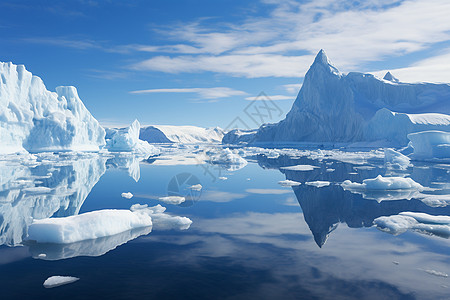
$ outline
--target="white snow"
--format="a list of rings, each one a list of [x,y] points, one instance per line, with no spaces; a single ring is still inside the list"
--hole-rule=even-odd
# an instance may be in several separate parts
[[[314,186],[318,188],[319,188],[323,187],[328,186],[331,184],[329,181],[313,181],[309,182],[305,182],[306,185]]]
[[[67,284],[69,284],[75,282],[79,280],[79,278],[70,276],[51,276],[44,281],[43,286],[46,288],[52,288]]]
[[[408,134],[408,138],[411,142],[411,144],[414,149],[414,158],[421,159],[432,159],[430,158],[445,159],[450,158],[450,132],[436,131],[425,131]]]
[[[105,143],[105,132],[98,122],[90,113],[79,98],[75,87],[57,87],[55,92],[48,91],[40,78],[31,74],[24,66],[0,62],[0,154],[11,153],[23,151],[37,152],[42,151],[98,151]]]
[[[424,187],[410,178],[396,177],[384,177],[379,174],[376,178],[368,179],[363,180],[363,183],[352,182],[349,180],[345,180],[341,185],[344,189],[349,190],[415,190],[422,191]]]
[[[282,185],[280,186],[288,187],[297,186],[301,185],[301,183],[296,181],[288,180],[282,180],[284,181],[279,181],[278,184]]]
[[[121,194],[121,197],[128,199],[131,199],[134,195],[130,192],[125,192]]]
[[[390,148],[387,148],[383,150],[385,154],[384,162],[386,166],[386,167],[396,169],[405,170],[410,166],[411,166],[410,162],[410,158],[395,150]]]
[[[181,126],[159,125],[143,126],[140,131],[140,139],[147,141],[150,143],[174,143],[191,144],[206,143],[210,144],[215,143],[221,143],[224,133],[222,129],[217,127],[213,128],[205,128],[193,126]]]
[[[177,205],[182,203],[186,201],[185,197],[179,196],[167,196],[165,197],[160,197],[159,200],[163,202],[168,204],[172,204]]]
[[[161,152],[157,148],[145,141],[139,139],[140,128],[140,124],[138,120],[135,120],[129,127],[125,128],[110,128],[106,130],[106,147],[109,151],[120,152],[130,152],[147,155],[157,155]]]
[[[295,171],[311,171],[319,167],[311,165],[295,165],[293,166],[281,167],[280,169]]]
[[[400,234],[410,229],[418,232],[441,237],[448,238],[450,237],[450,216],[433,216],[425,213],[403,212],[398,215],[378,217],[374,221],[374,225],[379,229],[394,235]]]

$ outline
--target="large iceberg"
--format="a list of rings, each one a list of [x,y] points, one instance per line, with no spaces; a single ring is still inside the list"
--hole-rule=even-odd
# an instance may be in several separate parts
[[[388,74],[384,79],[380,79],[370,74],[351,72],[343,75],[330,61],[323,50],[321,50],[305,76],[302,87],[290,111],[283,120],[275,124],[263,124],[256,133],[240,134],[233,131],[224,136],[223,142],[234,143],[249,141],[260,143],[308,142],[319,143],[325,142],[338,143],[343,143],[365,141],[377,141],[381,140],[398,145],[406,145],[408,141],[406,136],[408,133],[427,130],[437,130],[450,131],[450,96],[450,85],[446,84],[423,83],[413,84],[400,82]]]
[[[147,141],[150,143],[181,143],[186,144],[209,143],[220,143],[224,135],[224,131],[220,127],[210,128],[205,128],[193,126],[180,126],[158,125],[154,125],[150,126],[145,126],[140,129],[140,139]]]
[[[408,134],[408,138],[411,142],[411,145],[414,150],[413,156],[417,159],[428,159],[432,158],[443,159],[450,159],[450,132],[446,132],[434,130],[429,130],[431,131],[426,131]]]
[[[48,91],[40,78],[31,74],[24,66],[0,62],[0,154],[26,151],[32,152],[49,151],[66,151],[70,150],[81,151],[98,151],[105,143],[105,132],[98,122],[85,107],[78,95],[75,87],[57,87],[55,92]]]

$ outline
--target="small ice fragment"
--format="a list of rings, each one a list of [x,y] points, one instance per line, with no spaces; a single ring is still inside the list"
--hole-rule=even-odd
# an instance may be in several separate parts
[[[325,186],[329,186],[330,184],[330,182],[328,181],[314,181],[310,182],[306,182],[305,184],[307,185],[314,186],[318,188],[325,187]]]
[[[191,190],[197,191],[201,191],[202,189],[202,185],[200,184],[195,184],[197,185],[193,185],[189,187]]]
[[[79,280],[79,278],[70,276],[51,276],[44,281],[43,286],[46,288],[52,288],[67,284],[69,284],[75,282]]]
[[[299,182],[294,181],[290,180],[285,180],[277,182],[282,186],[287,187],[298,186],[302,184]]]
[[[126,192],[125,194],[125,192],[121,194],[122,197],[127,199],[131,199],[133,196],[134,195],[130,192]]]
[[[160,197],[159,200],[163,202],[168,204],[172,204],[177,205],[182,203],[186,201],[185,197],[177,196],[167,196],[165,197]]]
[[[225,177],[219,177],[219,180],[227,180],[229,178]]]
[[[40,258],[45,258],[47,255],[43,253],[42,253],[37,256]]]
[[[295,165],[293,166],[282,167],[280,168],[286,170],[299,171],[311,171],[319,167],[315,166],[309,165]]]
[[[335,170],[336,169],[328,168],[330,169],[326,169],[326,172],[334,172]]]

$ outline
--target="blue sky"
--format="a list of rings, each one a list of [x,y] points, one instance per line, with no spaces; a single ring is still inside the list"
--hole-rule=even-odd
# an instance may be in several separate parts
[[[254,97],[264,91],[285,114],[278,114],[267,121],[276,122],[288,112],[297,94],[304,75],[319,50],[323,48],[341,72],[355,71],[370,72],[380,76],[388,69],[403,82],[428,81],[448,82],[450,77],[450,2],[441,0],[415,1],[391,1],[379,0],[357,1],[285,1],[271,0],[249,1],[224,0],[158,1],[97,1],[93,0],[61,1],[17,1],[0,1],[0,61],[11,61],[16,64],[23,64],[34,74],[42,78],[50,91],[61,85],[72,85],[77,87],[80,97],[95,117],[104,125],[125,125],[137,118],[143,124],[164,124],[226,127],[238,117],[254,128],[244,111]]]

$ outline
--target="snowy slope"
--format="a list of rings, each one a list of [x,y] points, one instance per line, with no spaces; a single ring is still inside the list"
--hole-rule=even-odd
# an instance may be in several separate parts
[[[64,151],[68,150],[87,151],[98,151],[105,143],[104,138],[105,134],[104,130],[86,108],[78,96],[76,88],[72,87],[56,87],[56,93],[48,91],[40,78],[31,74],[23,65],[15,65],[11,63],[0,63],[0,153],[12,153],[25,150],[34,152],[43,151]]]
[[[285,119],[275,124],[265,124],[260,127],[254,138],[255,142],[348,142],[396,139],[397,130],[403,130],[404,123],[397,121],[402,118],[418,130],[430,130],[440,126],[439,130],[448,130],[447,121],[449,117],[442,114],[450,114],[450,85],[446,84],[421,83],[417,84],[403,83],[399,81],[389,73],[382,80],[370,74],[352,72],[346,75],[341,73],[331,63],[322,49],[316,57],[314,62],[306,74],[302,87],[290,111]],[[393,118],[380,118],[380,114],[386,116],[388,111],[402,112],[408,114],[422,114],[414,116],[410,115],[404,116],[394,114]],[[373,124],[369,128],[368,123],[373,117],[383,119],[381,123]],[[407,142],[406,134],[410,132],[401,133],[402,144]],[[442,113],[440,115],[432,114],[422,115],[425,113]],[[370,130],[378,130],[376,135]],[[378,110],[382,110],[377,116]]]
[[[224,135],[223,130],[217,127],[213,128],[205,128],[193,126],[181,126],[159,125],[143,126],[140,132],[140,139],[147,141],[150,143],[182,143],[186,144],[207,143],[220,143]]]

